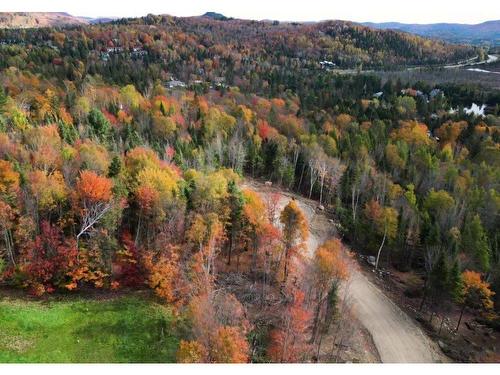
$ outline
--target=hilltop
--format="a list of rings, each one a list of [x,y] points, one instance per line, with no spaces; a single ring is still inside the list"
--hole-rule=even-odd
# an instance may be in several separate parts
[[[229,18],[220,13],[214,12],[207,12],[201,17],[205,17],[210,18],[216,20],[225,21],[230,19],[232,18]]]
[[[113,23],[138,28],[142,33],[161,30],[172,34],[184,33],[200,42],[195,48],[204,47],[203,53],[213,54],[215,45],[239,48],[237,59],[241,58],[242,54],[249,55],[246,61],[250,63],[258,58],[273,56],[275,65],[279,59],[296,59],[297,63],[317,63],[324,61],[330,62],[337,67],[346,68],[368,67],[375,68],[414,65],[433,65],[447,61],[451,62],[473,57],[477,54],[474,48],[445,43],[394,30],[379,30],[347,21],[336,20],[313,23],[282,22],[282,23],[236,19],[228,19],[224,22],[219,22],[220,16],[208,14],[200,17],[190,17],[182,18],[165,15],[150,15],[140,18],[133,18],[117,20]],[[159,29],[149,29],[152,25]]]
[[[64,12],[0,12],[0,28],[25,28],[48,27],[57,27],[69,25],[84,25],[89,23],[89,20],[82,17],[76,17]]]

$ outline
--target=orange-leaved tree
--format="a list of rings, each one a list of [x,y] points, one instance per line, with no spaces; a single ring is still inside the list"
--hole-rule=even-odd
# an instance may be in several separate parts
[[[189,341],[181,340],[176,356],[177,363],[206,363],[208,355],[207,349],[201,343],[196,340]]]
[[[210,356],[212,361],[218,363],[244,363],[248,362],[248,357],[249,347],[245,338],[237,327],[223,326],[218,329],[213,338],[213,344],[210,350]]]
[[[245,316],[246,312],[243,306],[233,295],[218,291],[209,290],[208,292],[193,297],[190,302],[188,308],[188,316],[191,322],[192,330],[192,334],[199,345],[195,345],[199,353],[206,355],[203,360],[208,362],[231,363],[247,362],[248,358],[248,344],[246,341],[245,335],[248,330],[248,322]],[[203,352],[204,347],[207,351]]]
[[[76,197],[80,204],[80,212],[81,220],[80,229],[76,238],[78,243],[81,236],[89,231],[108,212],[112,207],[112,188],[113,184],[111,179],[100,176],[92,171],[85,170],[81,172],[76,185]]]
[[[283,210],[281,213],[280,220],[283,227],[284,255],[284,282],[285,284],[288,276],[290,258],[305,247],[305,242],[309,235],[307,219],[295,200],[291,200]]]
[[[170,249],[170,251],[163,253],[158,256],[154,256],[150,253],[145,255],[144,260],[145,267],[148,271],[149,275],[148,281],[149,285],[159,297],[163,298],[169,303],[182,304],[185,297],[183,289],[184,284],[179,263],[179,257],[175,249]]]
[[[280,324],[270,332],[270,345],[266,353],[272,361],[281,363],[286,362],[297,362],[303,360],[306,356],[310,348],[306,338],[306,333],[310,324],[311,316],[310,312],[304,307],[304,293],[297,290],[293,292],[293,299],[286,308],[282,316]]]
[[[317,249],[313,261],[313,286],[315,293],[316,304],[313,323],[312,342],[318,342],[317,352],[319,352],[323,335],[329,328],[332,322],[334,313],[336,306],[331,306],[336,300],[336,294],[341,281],[347,279],[349,274],[346,256],[343,252],[343,247],[341,241],[336,238],[326,242]]]
[[[491,310],[493,306],[492,298],[495,293],[490,288],[490,284],[482,280],[481,276],[478,272],[466,270],[462,274],[462,289],[457,299],[462,304],[462,308],[458,323],[457,324],[456,330],[458,330],[462,319],[465,308],[468,307],[477,310]]]
[[[257,265],[259,246],[259,234],[263,226],[265,226],[267,222],[264,203],[258,193],[250,190],[244,190],[243,193],[244,202],[242,216],[242,221],[241,230],[246,244],[252,251],[252,261],[251,268],[253,275],[257,270]]]

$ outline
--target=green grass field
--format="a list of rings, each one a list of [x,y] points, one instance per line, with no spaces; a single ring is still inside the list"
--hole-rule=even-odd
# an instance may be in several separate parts
[[[73,297],[61,300],[53,300],[38,302],[22,299],[3,298],[0,302],[0,362],[57,363],[121,363],[174,362],[179,339],[173,326],[173,317],[168,309],[146,297],[136,295],[132,296],[119,296],[103,300],[95,300]]]

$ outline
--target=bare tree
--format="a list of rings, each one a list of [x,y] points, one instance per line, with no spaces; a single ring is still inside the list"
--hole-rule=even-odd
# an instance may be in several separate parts
[[[324,153],[322,149],[317,143],[313,143],[310,147],[308,151],[308,162],[310,179],[310,183],[309,198],[311,198],[314,185],[318,179],[319,171],[318,167],[319,165],[318,161]]]
[[[360,175],[356,176],[356,177],[352,183],[351,190],[351,205],[353,222],[356,222],[357,216],[357,211],[361,194],[365,189],[369,181],[369,169],[363,166]]]
[[[82,235],[90,231],[93,227],[112,207],[112,202],[90,202],[84,201],[84,207],[82,211],[82,221],[79,233],[78,233],[76,238],[77,242],[77,247],[80,238]]]
[[[228,145],[228,151],[229,165],[232,169],[236,171],[241,172],[245,161],[246,153],[245,145],[240,131],[236,131],[231,138]]]

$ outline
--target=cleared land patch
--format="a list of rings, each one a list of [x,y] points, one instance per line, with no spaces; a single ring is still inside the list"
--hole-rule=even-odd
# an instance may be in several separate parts
[[[78,362],[83,363],[108,362],[174,362],[179,339],[170,310],[148,297],[140,296],[118,296],[108,299],[95,300],[73,297],[60,301],[31,301],[6,298],[0,301],[0,362],[32,362],[67,363]]]

